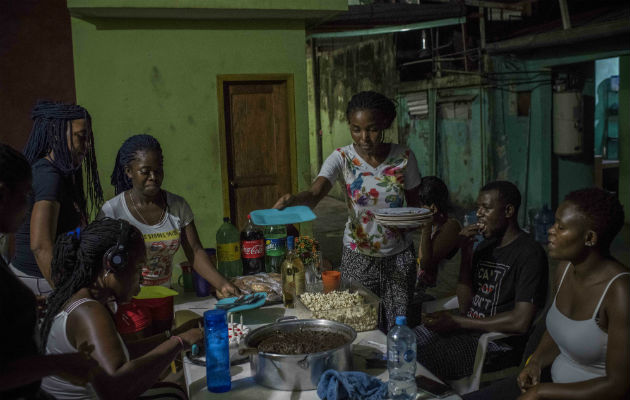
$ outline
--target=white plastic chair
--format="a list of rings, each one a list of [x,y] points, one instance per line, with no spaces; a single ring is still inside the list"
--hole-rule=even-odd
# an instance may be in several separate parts
[[[463,395],[478,390],[481,381],[488,343],[488,342],[508,337],[511,335],[499,332],[489,332],[481,335],[478,342],[472,374],[466,377],[455,380],[446,381],[459,395]],[[422,307],[422,311],[426,313],[430,313],[443,310],[456,309],[459,307],[457,295],[446,298],[439,299],[432,301],[423,303]]]

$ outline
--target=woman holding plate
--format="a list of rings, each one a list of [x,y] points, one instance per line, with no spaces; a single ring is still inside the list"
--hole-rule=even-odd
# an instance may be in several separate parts
[[[393,326],[397,315],[406,315],[413,295],[416,271],[416,258],[410,233],[404,230],[382,225],[375,220],[374,212],[379,209],[402,207],[404,203],[411,207],[419,207],[419,196],[417,190],[421,178],[413,152],[407,146],[384,142],[384,130],[390,127],[396,116],[396,106],[393,101],[379,93],[368,91],[354,95],[347,106],[346,114],[353,143],[335,150],[325,161],[318,176],[309,190],[295,194],[286,194],[277,201],[273,208],[283,208],[296,205],[306,205],[313,208],[327,195],[337,180],[343,181],[348,208],[348,216],[343,239],[344,244],[340,269],[343,279],[358,281],[382,299],[381,317],[378,325],[385,333]]]

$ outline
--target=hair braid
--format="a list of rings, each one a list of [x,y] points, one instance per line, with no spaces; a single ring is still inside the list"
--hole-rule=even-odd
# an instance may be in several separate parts
[[[421,179],[418,191],[423,205],[428,206],[434,203],[440,213],[447,214],[451,207],[448,188],[442,180],[435,176],[426,176]]]
[[[385,120],[385,124],[384,129],[389,128],[396,116],[396,104],[394,101],[380,93],[372,91],[363,91],[354,95],[349,102],[346,111],[346,118],[349,120],[352,113],[361,110],[373,110],[381,112]]]
[[[103,258],[107,250],[116,244],[119,240],[126,245],[127,252],[144,250],[144,244],[140,232],[131,226],[127,221],[105,218],[91,223],[80,233],[80,238],[68,234],[59,236],[55,243],[51,265],[51,273],[55,289],[48,299],[48,305],[40,333],[41,347],[44,351],[47,340],[54,318],[61,310],[70,297],[82,288],[89,287],[94,283],[104,267]]]
[[[144,134],[130,136],[122,145],[117,154],[114,169],[111,175],[111,183],[115,189],[115,194],[121,193],[131,188],[132,183],[125,173],[125,169],[135,158],[138,151],[148,151],[152,150],[158,152],[160,157],[160,162],[163,162],[163,155],[161,147],[158,141],[153,136]]]
[[[31,116],[34,122],[29,138],[23,152],[27,160],[31,164],[53,152],[55,158],[50,162],[66,176],[74,176],[75,184],[75,191],[74,196],[86,217],[89,213],[83,186],[82,166],[84,166],[87,175],[88,195],[90,202],[90,212],[99,209],[103,201],[103,194],[97,170],[97,164],[94,147],[94,141],[90,115],[85,108],[78,105],[39,100],[33,109]],[[86,119],[87,139],[86,154],[82,165],[77,166],[73,162],[67,138],[67,133],[72,121],[78,119]]]

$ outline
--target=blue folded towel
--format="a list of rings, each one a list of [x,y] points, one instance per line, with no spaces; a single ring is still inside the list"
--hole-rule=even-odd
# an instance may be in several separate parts
[[[321,374],[317,389],[317,393],[320,399],[333,400],[380,400],[385,398],[387,394],[387,384],[376,378],[362,372],[356,372],[352,371],[346,372],[340,372],[330,369]]]

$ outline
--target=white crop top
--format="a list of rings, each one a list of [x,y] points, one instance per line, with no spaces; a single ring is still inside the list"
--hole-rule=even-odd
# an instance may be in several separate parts
[[[600,377],[606,376],[606,359],[608,334],[599,327],[596,320],[602,302],[611,284],[620,276],[630,274],[626,272],[615,275],[609,282],[603,292],[591,318],[586,320],[574,320],[567,317],[559,311],[556,305],[557,292],[546,318],[547,330],[561,351],[552,364],[551,372],[553,383],[567,383],[584,381]],[[564,272],[557,293],[559,291],[570,264],[568,264]]]
[[[83,298],[74,302],[55,316],[48,337],[46,345],[46,354],[56,354],[75,353],[78,351],[69,341],[67,337],[66,330],[67,319],[70,313],[82,304],[88,302],[97,300]],[[41,388],[59,400],[79,400],[96,399],[98,398],[90,383],[85,387],[74,385],[58,376],[48,376],[42,380]],[[120,335],[117,333],[119,339],[121,343],[127,361],[129,361],[129,353]]]

